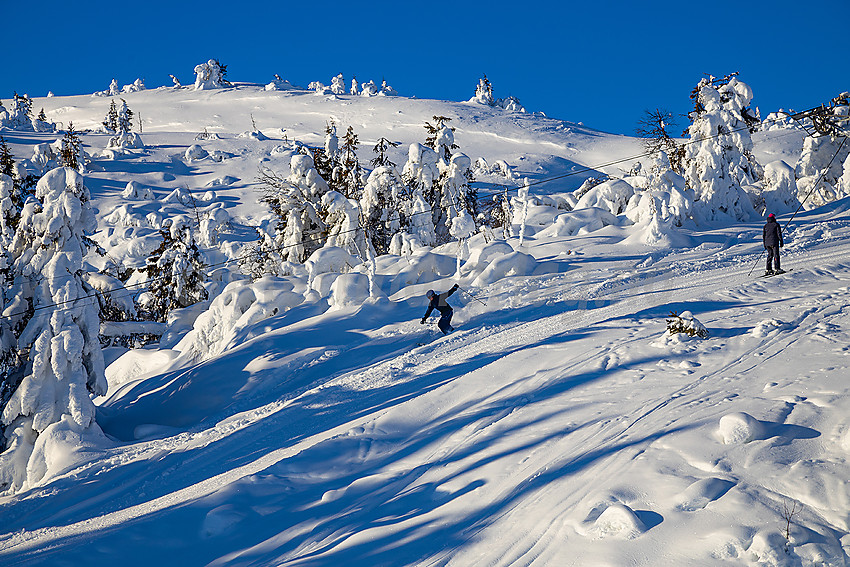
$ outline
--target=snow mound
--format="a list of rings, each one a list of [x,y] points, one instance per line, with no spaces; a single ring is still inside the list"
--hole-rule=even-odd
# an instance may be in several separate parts
[[[628,539],[633,539],[647,530],[645,525],[632,508],[619,502],[612,502],[598,505],[592,510],[579,529],[584,535],[599,539],[607,538]],[[600,509],[605,506],[604,510]]]
[[[491,261],[481,274],[473,281],[472,285],[478,287],[482,287],[496,282],[501,279],[511,276],[523,276],[532,274],[537,264],[535,258],[529,255],[521,252],[512,252]]]
[[[202,147],[198,144],[193,144],[185,151],[184,156],[186,160],[190,161],[199,160],[208,157],[209,153]]]
[[[178,355],[176,351],[165,349],[152,350],[140,349],[131,349],[118,358],[107,367],[105,373],[109,387],[108,391],[113,392],[119,387],[136,379],[159,371]]]
[[[26,469],[27,481],[31,486],[51,479],[81,464],[103,456],[106,449],[112,445],[97,425],[82,428],[76,421],[66,414],[57,422],[50,425],[38,435]]]
[[[709,503],[718,499],[731,489],[736,484],[730,481],[714,477],[702,479],[693,483],[684,491],[677,496],[678,503],[677,508],[683,511],[693,511],[704,509]]]
[[[764,434],[764,426],[757,420],[748,414],[743,412],[736,412],[723,416],[720,420],[718,432],[725,444],[741,444],[762,438]]]
[[[200,314],[195,321],[192,330],[187,333],[174,348],[195,361],[203,360],[219,354],[228,348],[246,328],[256,323],[300,305],[304,300],[304,294],[294,291],[295,285],[290,279],[271,276],[267,276],[252,282],[241,280],[229,283],[220,294],[211,303],[209,309]]]
[[[370,296],[370,292],[369,279],[367,275],[356,273],[349,273],[345,274],[341,274],[332,282],[329,302],[332,307],[337,308],[362,305]]]
[[[634,188],[626,181],[620,179],[616,179],[601,183],[592,188],[579,199],[574,209],[582,209],[592,207],[600,208],[606,210],[615,215],[623,213],[626,209],[630,200],[635,193]]]
[[[771,318],[759,322],[754,328],[749,331],[751,335],[758,338],[763,338],[775,331],[785,330],[791,328],[791,325],[785,323],[780,320]]]
[[[237,177],[226,175],[225,176],[217,177],[207,183],[205,186],[209,188],[214,187],[220,187],[229,186],[239,181]]]
[[[145,187],[136,181],[129,181],[127,184],[125,189],[122,194],[122,197],[126,199],[145,200],[154,200],[154,195],[152,191],[149,187]]]
[[[316,251],[304,262],[311,279],[321,274],[332,273],[345,273],[361,263],[360,259],[354,256],[344,249],[339,247],[331,246],[326,246]]]
[[[261,131],[255,130],[253,131],[246,131],[241,133],[237,137],[241,139],[250,139],[258,141],[266,141],[271,139],[265,135]]]
[[[572,236],[596,231],[610,225],[616,226],[620,223],[615,215],[604,209],[596,207],[587,207],[558,215],[552,225],[540,231],[537,235],[542,238]]]

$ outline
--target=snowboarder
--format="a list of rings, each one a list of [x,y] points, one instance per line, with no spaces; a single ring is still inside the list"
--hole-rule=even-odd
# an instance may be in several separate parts
[[[437,294],[432,290],[427,291],[426,296],[429,300],[427,311],[419,323],[424,324],[434,309],[436,309],[440,312],[441,316],[438,322],[438,328],[442,331],[444,335],[454,330],[450,323],[453,315],[453,309],[445,300],[454,293],[460,287],[456,284],[446,292]]]
[[[779,248],[784,246],[781,227],[776,221],[774,213],[770,213],[767,218],[767,222],[763,229],[763,243],[767,253],[766,276],[785,273],[780,267]]]

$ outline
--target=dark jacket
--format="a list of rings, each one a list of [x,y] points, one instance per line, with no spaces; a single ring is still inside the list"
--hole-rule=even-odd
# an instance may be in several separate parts
[[[434,309],[437,309],[442,315],[446,315],[452,312],[452,309],[445,300],[457,290],[459,286],[456,284],[446,292],[438,294],[436,294],[430,299],[428,307],[423,319],[427,319]]]
[[[768,218],[767,222],[763,229],[763,242],[765,248],[771,247],[784,246],[782,237],[781,228],[774,218]]]

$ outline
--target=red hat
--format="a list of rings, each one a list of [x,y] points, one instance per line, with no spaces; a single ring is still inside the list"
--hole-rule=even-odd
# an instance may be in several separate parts
[[[768,218],[775,218],[775,215],[772,213],[771,212],[768,216]]]

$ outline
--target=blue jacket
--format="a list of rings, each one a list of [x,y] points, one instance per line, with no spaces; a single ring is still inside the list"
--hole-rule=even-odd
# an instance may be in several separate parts
[[[774,218],[768,218],[767,222],[763,229],[763,242],[765,248],[772,247],[780,247],[784,245],[782,237],[781,228]]]

